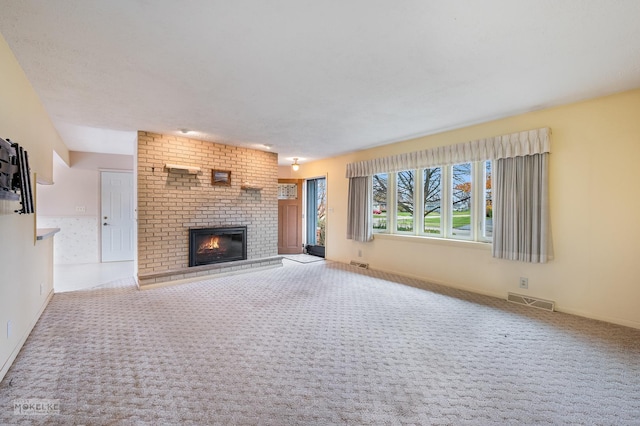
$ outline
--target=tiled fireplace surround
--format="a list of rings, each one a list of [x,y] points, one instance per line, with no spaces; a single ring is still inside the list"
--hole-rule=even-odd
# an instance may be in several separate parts
[[[138,135],[138,205],[138,280],[141,288],[182,280],[248,269],[282,266],[281,257],[277,255],[277,175],[278,171],[277,154],[273,153],[173,136],[140,131]],[[188,267],[189,228],[221,227],[222,226],[247,226],[247,260],[192,267]],[[231,186],[212,185],[211,174],[213,169],[231,171]],[[176,164],[201,168],[196,175],[185,170],[167,170],[165,164]],[[248,183],[251,189],[243,189]]]

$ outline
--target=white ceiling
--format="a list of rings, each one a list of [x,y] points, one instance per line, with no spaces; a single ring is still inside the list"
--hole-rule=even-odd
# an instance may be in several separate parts
[[[4,36],[40,97],[65,143],[73,150],[114,153],[132,153],[136,130],[179,134],[178,128],[196,131],[190,137],[261,149],[269,143],[285,165],[295,156],[308,161],[564,103],[640,87],[640,0],[414,0],[269,0],[172,0],[0,0],[0,33]]]

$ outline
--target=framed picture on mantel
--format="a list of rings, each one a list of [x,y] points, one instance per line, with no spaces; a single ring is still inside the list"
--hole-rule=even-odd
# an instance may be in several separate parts
[[[230,186],[231,184],[231,171],[216,170],[212,170],[212,185],[217,185]]]

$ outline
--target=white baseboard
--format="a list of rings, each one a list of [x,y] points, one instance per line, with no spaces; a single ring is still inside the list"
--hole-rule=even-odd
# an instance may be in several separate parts
[[[579,310],[570,308],[563,307],[556,304],[555,310],[564,313],[596,320],[614,324],[628,327],[638,329],[640,329],[640,323],[624,319],[605,316],[597,315]]]
[[[434,284],[465,291],[506,300],[508,294],[496,293],[480,290],[480,289],[461,286],[423,276],[403,273],[393,270],[380,269],[370,267],[371,270],[376,270],[382,272],[393,274],[419,280]],[[640,329],[640,323],[624,319],[598,315],[588,312],[576,309],[569,308],[561,305],[556,302],[555,311],[586,318],[623,326]]]

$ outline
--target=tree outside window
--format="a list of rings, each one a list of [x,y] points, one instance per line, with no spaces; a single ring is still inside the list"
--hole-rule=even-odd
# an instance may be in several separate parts
[[[472,190],[471,163],[463,163],[452,166],[452,195],[451,200],[452,218],[451,225],[452,235],[459,236],[467,236],[471,235],[471,222]]]
[[[387,226],[388,218],[387,214],[388,192],[388,174],[384,173],[373,175],[373,230],[383,231],[388,229]]]
[[[414,228],[414,191],[415,171],[401,171],[396,174],[397,187],[396,208],[396,230],[400,232],[411,232]]]
[[[442,197],[442,170],[440,167],[423,169],[424,204],[424,211],[423,232],[433,234],[440,234],[442,221],[441,219]]]
[[[486,239],[492,239],[493,222],[492,224],[493,218],[492,191],[492,165],[491,161],[485,161],[485,197],[484,201],[485,213],[483,228],[483,237]]]
[[[326,228],[326,179],[317,179],[317,217],[316,240],[316,244],[321,246],[325,246]]]
[[[484,161],[474,163],[468,162],[454,165],[402,171],[395,173],[381,173],[373,176],[373,226],[376,231],[402,234],[425,235],[447,238],[483,241],[491,241],[492,234],[491,161]]]

